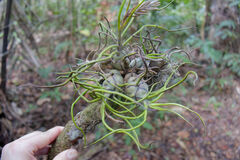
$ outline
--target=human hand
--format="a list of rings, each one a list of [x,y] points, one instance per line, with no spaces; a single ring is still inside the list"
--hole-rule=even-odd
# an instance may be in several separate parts
[[[4,146],[3,150],[2,151],[2,155],[1,160],[36,160],[35,156],[39,155],[43,155],[48,153],[49,145],[50,144],[54,141],[61,132],[63,129],[63,127],[57,126],[45,132],[36,131],[26,135]],[[76,150],[72,149],[68,149],[58,154],[54,159],[55,160],[74,160],[77,158],[78,154]]]

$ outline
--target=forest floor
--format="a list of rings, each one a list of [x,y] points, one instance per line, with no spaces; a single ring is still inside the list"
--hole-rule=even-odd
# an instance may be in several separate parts
[[[155,129],[151,130],[143,129],[142,139],[146,142],[152,140],[153,142],[153,149],[146,151],[138,151],[135,146],[136,155],[132,156],[127,151],[131,151],[131,147],[126,147],[123,142],[116,144],[114,141],[109,150],[99,154],[102,159],[106,159],[103,157],[109,157],[109,160],[114,159],[118,160],[125,159],[134,159],[133,158],[141,160],[178,160],[182,159],[191,160],[235,160],[240,159],[240,81],[234,81],[232,86],[221,92],[215,93],[213,95],[206,91],[203,91],[198,87],[189,91],[185,96],[181,95],[181,89],[175,92],[179,94],[174,96],[180,98],[183,104],[187,104],[192,107],[192,109],[201,115],[206,124],[206,133],[204,133],[204,128],[200,120],[188,112],[186,111],[181,111],[185,118],[189,120],[193,125],[193,128],[181,119],[170,114],[165,115],[164,120],[159,121],[158,125],[154,124]],[[94,159],[99,159],[99,156]]]
[[[210,89],[204,89],[205,77],[200,77],[196,87],[190,87],[185,83],[184,87],[179,87],[167,97],[164,99],[186,104],[202,116],[206,124],[206,132],[204,132],[204,128],[200,120],[192,114],[183,110],[177,110],[183,115],[193,124],[193,128],[181,119],[171,114],[166,113],[160,118],[156,119],[156,115],[152,114],[148,120],[150,122],[154,121],[153,128],[141,130],[141,142],[152,142],[152,149],[139,151],[134,144],[128,146],[121,135],[115,135],[114,140],[106,139],[103,144],[96,145],[95,150],[87,155],[85,159],[100,160],[129,160],[133,159],[146,160],[178,160],[182,159],[197,160],[235,160],[240,159],[240,81],[235,77],[229,86],[225,86],[222,90],[210,91]],[[3,94],[0,95],[0,103],[1,107],[0,114],[1,125],[0,144],[1,146],[34,130],[40,130],[44,131],[56,125],[64,125],[70,118],[70,106],[74,99],[71,85],[59,89],[43,89],[32,87],[31,84],[46,84],[50,81],[54,81],[55,75],[50,75],[54,78],[43,79],[38,74],[30,72],[27,68],[23,66],[15,70],[8,82],[9,94],[8,99],[4,98]],[[79,111],[87,105],[83,102],[79,104]],[[52,65],[57,68],[61,65],[56,63]]]

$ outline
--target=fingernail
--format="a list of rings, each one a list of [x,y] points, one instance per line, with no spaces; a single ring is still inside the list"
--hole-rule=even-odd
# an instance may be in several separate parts
[[[62,129],[58,127],[54,127],[54,128],[49,129],[46,133],[51,135],[52,134],[59,132],[59,130],[60,130]]]
[[[73,160],[77,159],[78,155],[78,152],[76,150],[72,149],[67,152],[67,156],[68,160]]]

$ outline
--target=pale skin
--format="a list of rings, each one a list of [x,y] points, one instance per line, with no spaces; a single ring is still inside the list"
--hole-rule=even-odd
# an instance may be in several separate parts
[[[63,127],[57,126],[45,132],[36,131],[28,134],[10,143],[5,145],[2,151],[1,160],[37,160],[36,156],[39,155],[43,155],[47,154],[51,143],[56,139],[63,129]],[[78,152],[74,149],[68,149],[58,154],[53,160],[76,160],[78,156]]]

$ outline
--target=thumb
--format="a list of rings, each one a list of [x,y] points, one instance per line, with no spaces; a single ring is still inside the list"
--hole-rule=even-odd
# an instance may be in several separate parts
[[[74,149],[70,149],[66,150],[58,154],[53,160],[76,160],[78,157],[78,152]]]

